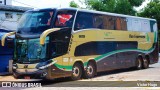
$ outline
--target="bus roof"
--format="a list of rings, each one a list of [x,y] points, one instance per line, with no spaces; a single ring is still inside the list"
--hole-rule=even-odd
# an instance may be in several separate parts
[[[113,13],[107,12],[97,11],[93,10],[81,9],[77,8],[73,8],[69,7],[71,8],[53,8],[39,9],[35,9],[36,11],[39,10],[47,10],[51,9],[64,10],[73,10],[86,12],[98,14],[102,14],[106,15],[117,16],[129,18],[133,18],[142,19],[149,20],[156,21],[156,19],[147,18],[135,16],[128,15]]]

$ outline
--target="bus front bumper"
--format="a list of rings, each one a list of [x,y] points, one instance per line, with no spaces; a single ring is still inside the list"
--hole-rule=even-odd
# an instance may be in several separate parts
[[[47,72],[44,68],[44,70],[36,69],[16,69],[14,70],[13,71],[13,76],[18,79],[45,79],[46,78],[48,73]]]

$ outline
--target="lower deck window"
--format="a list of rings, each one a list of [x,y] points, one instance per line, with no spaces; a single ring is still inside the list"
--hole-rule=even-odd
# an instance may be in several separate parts
[[[137,44],[138,46],[137,42],[108,42],[102,41],[104,42],[90,42],[82,44],[76,47],[74,55],[77,56],[83,56],[96,55],[100,55],[108,53],[113,51],[127,49],[137,49]]]

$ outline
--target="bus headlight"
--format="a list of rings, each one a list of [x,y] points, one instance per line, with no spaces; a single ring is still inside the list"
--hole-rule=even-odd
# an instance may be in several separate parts
[[[13,70],[18,68],[17,65],[18,64],[13,64],[13,68],[12,66]]]
[[[45,62],[40,63],[35,67],[38,69],[44,69],[56,63],[58,61],[54,61],[50,60]]]
[[[35,67],[38,69],[42,69],[40,68],[44,66],[47,65],[47,62],[41,62]]]

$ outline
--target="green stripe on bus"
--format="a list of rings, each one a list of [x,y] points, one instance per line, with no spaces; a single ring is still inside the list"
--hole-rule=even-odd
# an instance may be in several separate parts
[[[131,51],[136,51],[144,53],[149,52],[150,52],[156,48],[154,47],[153,49],[153,47],[147,50],[135,49],[127,49],[114,51],[104,54],[95,58],[96,61],[98,61],[103,58],[106,57],[107,57],[114,54],[122,52]],[[154,32],[154,43],[158,42],[157,41],[157,34],[158,33]],[[149,37],[148,36],[148,38],[149,38]],[[147,41],[148,41],[148,40],[147,39]]]
[[[68,66],[56,64],[54,64],[57,68],[61,69],[65,69],[70,71],[71,69],[72,71],[72,66]]]
[[[110,56],[117,53],[129,51],[136,51],[144,53],[152,52],[150,51],[154,50],[154,48],[150,48],[149,50],[145,50],[135,49],[127,49],[114,51],[104,54],[95,58],[96,61],[98,61],[103,58],[106,57]]]
[[[149,42],[150,42],[150,38],[147,32],[146,37],[146,41]]]
[[[154,32],[154,43],[157,42],[157,32]]]
[[[148,50],[134,49],[127,49],[114,51],[104,54],[95,58],[96,62],[105,57],[107,57],[117,53],[129,51],[135,51],[144,53],[148,53],[155,49],[156,48],[151,47],[153,48],[148,49]],[[67,66],[56,64],[55,65],[56,67],[62,69],[67,69],[65,70],[71,71],[73,66]],[[156,42],[156,38],[157,36],[155,31],[154,36],[154,42]],[[84,66],[86,67],[88,63],[89,62],[84,62]]]

